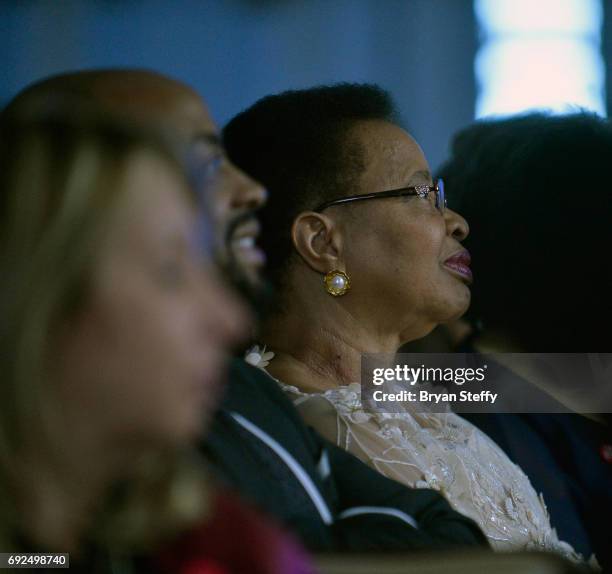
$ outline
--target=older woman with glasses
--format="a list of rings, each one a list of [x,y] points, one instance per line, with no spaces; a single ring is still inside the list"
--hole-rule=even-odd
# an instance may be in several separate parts
[[[292,397],[306,420],[316,429],[387,476],[413,487],[428,487],[440,490],[457,510],[476,520],[496,550],[542,549],[577,558],[571,547],[558,539],[550,524],[544,503],[531,486],[529,479],[487,436],[454,413],[432,414],[405,412],[393,416],[365,412],[360,401],[360,367],[362,353],[394,354],[403,343],[423,337],[439,324],[460,317],[470,304],[470,255],[461,244],[469,232],[463,217],[446,208],[442,181],[433,184],[428,164],[418,144],[399,126],[390,96],[375,86],[342,84],[268,96],[232,120],[223,132],[230,159],[267,187],[271,198],[262,212],[262,246],[268,255],[268,270],[277,294],[276,306],[261,328],[260,341],[266,348],[253,350],[246,359],[263,367]]]

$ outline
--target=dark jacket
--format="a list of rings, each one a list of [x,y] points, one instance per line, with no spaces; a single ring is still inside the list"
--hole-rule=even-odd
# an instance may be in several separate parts
[[[474,522],[451,509],[446,500],[435,491],[408,488],[383,476],[343,450],[328,442],[303,423],[293,405],[274,381],[263,371],[234,359],[231,366],[230,379],[224,403],[216,416],[202,449],[221,479],[234,488],[245,498],[298,534],[306,546],[312,550],[395,551],[470,546],[487,546],[486,539]]]

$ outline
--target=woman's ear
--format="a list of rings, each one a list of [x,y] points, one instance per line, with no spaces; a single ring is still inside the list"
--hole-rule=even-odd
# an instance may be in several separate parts
[[[310,211],[300,213],[295,219],[292,226],[292,239],[295,249],[308,266],[320,273],[326,273],[332,269],[341,268],[340,261],[342,250],[342,235],[337,224],[331,218],[319,213]]]

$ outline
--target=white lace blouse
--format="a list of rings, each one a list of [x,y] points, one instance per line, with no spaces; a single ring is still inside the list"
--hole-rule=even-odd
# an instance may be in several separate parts
[[[489,437],[472,424],[454,413],[416,413],[386,414],[365,412],[362,407],[360,385],[356,383],[331,389],[321,393],[303,393],[297,387],[278,382],[296,406],[307,423],[332,442],[350,452],[384,475],[414,488],[431,488],[439,491],[456,510],[476,521],[495,550],[505,551],[530,549],[556,552],[573,561],[583,560],[569,544],[561,541],[552,527],[542,496],[537,495],[528,478]],[[274,355],[255,348],[246,361],[263,368]]]
[[[296,405],[306,422],[331,441],[358,457],[384,475],[412,487],[437,489],[456,510],[476,521],[495,550],[544,550],[556,552],[575,561],[582,559],[570,545],[559,540],[550,520],[542,495],[538,496],[524,472],[485,434],[469,422],[454,413],[419,413],[383,414],[364,412],[361,403],[360,385],[356,383],[319,393],[307,394],[292,386],[279,383]]]

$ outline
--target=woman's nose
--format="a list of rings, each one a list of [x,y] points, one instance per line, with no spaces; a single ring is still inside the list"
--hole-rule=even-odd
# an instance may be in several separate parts
[[[458,213],[450,209],[446,208],[444,213],[445,223],[446,221],[447,234],[461,242],[469,235],[469,226],[466,220]]]

